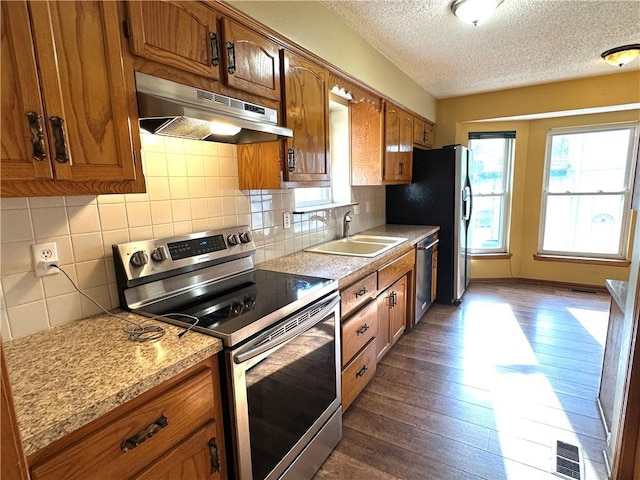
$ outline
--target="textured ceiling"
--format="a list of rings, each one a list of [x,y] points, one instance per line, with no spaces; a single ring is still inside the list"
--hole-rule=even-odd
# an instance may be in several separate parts
[[[442,98],[584,77],[616,73],[640,68],[640,57],[622,68],[609,66],[600,57],[601,52],[617,46],[640,42],[640,0],[611,1],[581,0],[504,0],[490,20],[477,26],[463,24],[452,13],[449,7],[452,0],[321,0],[324,5],[434,97]]]

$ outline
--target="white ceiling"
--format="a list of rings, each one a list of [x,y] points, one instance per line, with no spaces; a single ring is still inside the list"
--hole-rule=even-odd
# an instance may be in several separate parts
[[[490,20],[475,27],[459,21],[450,11],[451,0],[322,0],[323,4],[410,77],[436,98],[443,98],[570,79],[616,73],[640,68],[640,57],[622,68],[609,66],[599,57],[602,52],[617,46],[640,42],[640,0],[504,0]]]

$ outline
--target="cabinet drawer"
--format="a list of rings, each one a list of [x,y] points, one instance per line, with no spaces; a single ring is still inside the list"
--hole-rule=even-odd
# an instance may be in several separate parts
[[[341,316],[344,318],[371,297],[376,292],[377,286],[377,272],[372,273],[341,292]]]
[[[174,387],[160,394],[137,408],[127,411],[100,430],[91,432],[63,451],[31,469],[31,479],[36,480],[80,479],[90,480],[129,478],[180,442],[215,415],[213,394],[214,390],[212,374],[211,370],[205,368]],[[124,441],[154,430],[153,424],[163,417],[167,418],[165,427],[157,429],[155,433],[127,451],[123,451]]]
[[[372,338],[376,336],[378,327],[378,310],[376,302],[372,302],[351,317],[346,321],[342,323],[342,365],[345,366],[360,349]]]
[[[342,398],[343,412],[345,411],[374,375],[376,368],[376,344],[375,339],[371,339],[367,346],[342,370]]]
[[[415,250],[412,250],[382,267],[378,271],[378,288],[380,291],[384,290],[399,278],[409,271],[414,268],[415,260]]]

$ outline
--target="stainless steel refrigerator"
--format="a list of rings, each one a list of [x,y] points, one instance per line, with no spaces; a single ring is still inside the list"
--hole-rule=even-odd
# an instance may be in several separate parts
[[[388,224],[431,225],[440,225],[438,253],[437,287],[436,302],[459,305],[469,281],[470,274],[469,237],[469,228],[472,212],[472,197],[471,186],[468,174],[472,151],[460,145],[453,145],[438,149],[428,150],[414,149],[412,183],[407,185],[391,185],[386,187],[386,219]]]

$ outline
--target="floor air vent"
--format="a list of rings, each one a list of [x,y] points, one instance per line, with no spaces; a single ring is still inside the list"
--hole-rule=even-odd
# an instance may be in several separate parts
[[[563,478],[581,480],[583,479],[583,467],[582,454],[580,448],[574,445],[559,441],[554,442],[554,454],[552,458],[552,472],[556,475]]]

